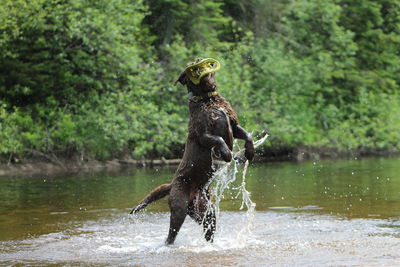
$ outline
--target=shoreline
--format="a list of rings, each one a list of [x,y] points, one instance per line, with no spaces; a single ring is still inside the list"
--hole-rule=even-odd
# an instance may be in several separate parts
[[[65,159],[49,160],[49,158],[37,157],[32,157],[25,159],[18,163],[0,163],[0,179],[6,177],[20,178],[47,176],[61,176],[71,174],[75,174],[108,171],[120,171],[128,169],[167,167],[177,167],[181,160],[180,158],[172,159],[145,159],[141,160],[129,159],[115,159],[104,161],[93,160],[83,161],[79,161],[72,159]],[[257,163],[266,162],[283,162],[287,161],[300,162],[310,160],[333,159],[343,159],[355,157],[359,158],[374,157],[387,157],[400,155],[400,151],[392,150],[382,150],[362,149],[346,151],[342,151],[333,148],[315,147],[276,147],[262,150],[256,153],[256,156],[253,162]]]

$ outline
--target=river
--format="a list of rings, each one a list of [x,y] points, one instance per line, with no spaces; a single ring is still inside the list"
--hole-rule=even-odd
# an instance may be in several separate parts
[[[137,169],[114,173],[99,173],[50,177],[45,175],[32,178],[0,178],[0,265],[43,265],[158,266],[300,266],[317,266],[321,265],[338,266],[391,266],[400,264],[400,158],[375,158],[361,159],[354,158],[342,160],[328,160],[300,162],[280,162],[250,164],[246,177],[246,188],[251,194],[251,199],[256,205],[256,212],[251,214],[240,209],[242,200],[238,190],[242,178],[240,172],[235,182],[225,192],[221,203],[215,242],[211,244],[203,240],[201,228],[188,217],[185,222],[173,246],[164,246],[169,224],[167,197],[151,205],[143,212],[135,216],[128,215],[130,209],[154,187],[171,180],[175,169]]]

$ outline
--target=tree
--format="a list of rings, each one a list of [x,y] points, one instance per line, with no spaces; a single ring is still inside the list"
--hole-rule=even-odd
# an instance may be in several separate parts
[[[350,1],[344,0],[339,2],[343,8],[340,23],[355,34],[354,40],[358,48],[356,55],[357,69],[361,71],[359,75],[353,82],[358,86],[363,87],[368,91],[393,93],[398,90],[400,83],[399,73],[400,69],[400,5],[398,1],[388,0],[381,1],[365,0],[360,0]]]
[[[43,0],[25,1],[21,0],[13,1],[6,0],[2,2],[5,7],[1,16],[8,22],[4,24],[0,42],[0,97],[17,106],[23,106],[55,100],[61,105],[74,103],[79,99],[85,99],[91,94],[100,94],[120,88],[125,88],[131,86],[139,70],[145,68],[145,63],[141,57],[144,53],[143,45],[147,45],[145,28],[141,24],[146,9],[140,1],[98,1],[94,2],[77,0],[67,1],[55,1]]]

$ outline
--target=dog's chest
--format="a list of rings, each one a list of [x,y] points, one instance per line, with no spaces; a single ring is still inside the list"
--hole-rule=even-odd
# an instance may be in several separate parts
[[[221,136],[225,141],[229,147],[232,142],[233,137],[232,136],[232,129],[230,119],[226,111],[223,107],[213,110],[209,115],[209,121],[208,119],[209,128],[210,132],[214,135]]]
[[[213,122],[218,120],[221,119],[221,116],[225,118],[224,119],[228,117],[226,109],[222,107],[218,107],[220,108],[215,109],[210,112],[209,119]]]

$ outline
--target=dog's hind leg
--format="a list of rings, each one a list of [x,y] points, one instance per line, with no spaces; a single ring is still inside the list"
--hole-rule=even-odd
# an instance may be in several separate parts
[[[206,241],[213,242],[215,230],[216,230],[216,215],[215,208],[214,204],[212,204],[208,206],[203,219],[203,226],[204,236],[206,240]]]
[[[206,191],[199,190],[196,197],[190,204],[188,210],[188,215],[199,224],[203,226],[204,236],[207,241],[212,242],[216,228],[216,224],[215,205],[210,202],[209,197],[210,199],[208,190]]]
[[[131,210],[130,214],[135,213],[144,208],[151,203],[155,201],[164,197],[170,193],[171,188],[171,184],[164,184],[157,187],[150,192],[138,205]]]
[[[181,189],[176,189],[171,191],[169,204],[171,213],[169,231],[166,243],[168,245],[173,244],[178,233],[184,221],[188,211],[189,194],[188,194]]]

